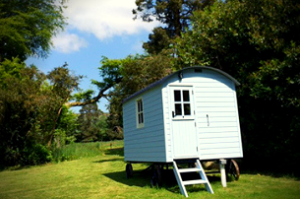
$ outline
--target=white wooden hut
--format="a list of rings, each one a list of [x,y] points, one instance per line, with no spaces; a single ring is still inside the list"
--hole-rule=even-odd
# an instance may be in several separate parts
[[[176,160],[193,159],[197,160],[200,174],[204,175],[198,183],[202,183],[206,184],[208,191],[213,192],[202,169],[200,161],[209,160],[239,158],[243,157],[236,93],[236,87],[240,83],[228,74],[220,70],[211,67],[197,66],[180,70],[160,80],[137,92],[123,101],[124,149],[125,161],[130,163],[139,162],[168,163],[173,163],[175,175],[181,190],[183,194],[187,196],[184,186],[192,183],[184,183],[181,179],[180,173],[189,171],[181,171],[177,167]]]

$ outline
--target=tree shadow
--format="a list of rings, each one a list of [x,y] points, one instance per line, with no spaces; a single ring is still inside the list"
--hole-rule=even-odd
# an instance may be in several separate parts
[[[15,166],[5,167],[1,167],[0,170],[0,172],[7,171],[15,171],[20,170],[29,169],[37,165],[17,165]],[[41,165],[45,165],[49,163],[44,163],[46,164],[39,164]]]
[[[275,178],[289,178],[297,180],[295,181],[300,181],[300,176],[298,175],[291,174],[286,172],[287,173],[282,172],[278,172],[263,170],[262,169],[260,170],[255,169],[251,170],[252,169],[248,169],[243,171],[243,174],[256,175],[260,175],[269,176]]]
[[[124,156],[124,147],[119,147],[121,148],[116,148],[108,149],[104,150],[105,155],[115,155]]]
[[[123,158],[121,157],[119,158],[107,159],[95,161],[92,162],[95,163],[101,163],[108,162],[119,161],[123,161]]]
[[[135,186],[144,187],[149,186],[152,184],[150,183],[151,177],[147,171],[143,170],[138,170],[134,171],[133,177],[128,179],[126,178],[126,174],[125,169],[124,167],[124,171],[114,172],[104,174],[104,176],[105,176],[113,180],[129,186]]]
[[[151,169],[139,170],[135,170],[133,173],[133,177],[128,179],[126,177],[126,173],[124,168],[124,171],[118,172],[114,172],[103,174],[107,177],[113,180],[129,186],[149,187],[153,187],[152,183],[151,185],[151,180],[153,175],[153,171]],[[163,188],[173,193],[180,193],[180,190],[177,183],[174,173],[172,169],[167,169],[169,170],[164,169],[166,170],[162,170],[161,174],[162,178],[160,185],[156,185],[155,187]],[[193,192],[206,191],[205,186],[206,185],[196,185],[192,186],[186,186],[187,191],[189,192]],[[199,174],[197,173],[188,173],[190,174],[186,174],[182,175],[183,180],[187,180],[192,179],[199,178]],[[210,182],[211,183],[220,182],[220,176],[210,175],[208,176],[207,176]]]
[[[278,167],[280,168],[276,168],[276,164],[274,167],[274,164],[270,163],[266,163],[259,160],[255,161],[244,160],[240,160],[238,163],[240,168],[240,172],[241,170],[243,174],[256,175],[263,175],[272,177],[276,178],[280,178],[285,177],[294,179],[298,181],[300,181],[300,172],[295,171],[295,169],[291,169],[288,165],[284,168]]]

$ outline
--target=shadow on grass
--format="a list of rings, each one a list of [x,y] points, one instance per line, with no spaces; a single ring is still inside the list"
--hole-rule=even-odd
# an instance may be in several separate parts
[[[243,174],[256,175],[260,175],[269,176],[275,178],[290,178],[294,179],[298,181],[300,181],[300,177],[299,174],[295,175],[296,174],[292,174],[285,172],[287,173],[282,172],[278,172],[262,170],[252,170],[248,169],[242,172]]]
[[[129,186],[150,187],[152,187],[151,180],[153,172],[152,170],[140,170],[134,171],[133,176],[132,178],[127,179],[125,169],[121,172],[115,172],[103,174],[107,177],[113,180]],[[173,193],[180,193],[180,190],[177,183],[174,173],[172,169],[168,169],[170,170],[163,170],[161,174],[162,176],[162,180],[160,184],[160,186],[154,186],[157,187],[162,188],[167,190]],[[205,186],[206,185],[195,185],[191,186],[186,186],[187,191],[189,192],[193,192],[206,191]],[[197,173],[190,173],[192,174],[188,174],[182,175],[183,180],[187,180],[192,179],[199,178],[199,174]],[[211,183],[219,183],[220,181],[220,177],[216,176],[209,175],[208,178]]]
[[[148,175],[148,172],[141,170],[134,171],[133,177],[128,179],[127,180],[126,176],[125,167],[123,172],[117,172],[107,173],[103,175],[113,180],[129,186],[135,186],[144,187],[149,186],[151,185],[150,181],[151,179],[151,175]]]
[[[258,160],[253,162],[248,160],[239,160],[238,163],[242,174],[257,175],[263,175],[272,177],[277,178],[281,178],[283,177],[295,179],[295,180],[300,181],[300,171],[296,169],[294,169],[289,166],[281,167],[277,167],[276,169],[276,164],[272,163],[265,163],[261,161]]]
[[[116,158],[110,159],[112,158],[108,159],[101,160],[95,161],[92,162],[94,163],[101,163],[108,162],[119,161],[123,161],[123,159],[121,156],[120,158]]]
[[[119,147],[121,148],[116,148],[108,149],[104,150],[105,155],[115,155],[124,156],[124,147]]]
[[[6,167],[2,167],[0,168],[0,172],[5,171],[16,171],[18,170],[29,169],[37,165],[21,165],[23,166],[19,165],[15,165],[17,166]],[[49,163],[44,163],[47,164]]]

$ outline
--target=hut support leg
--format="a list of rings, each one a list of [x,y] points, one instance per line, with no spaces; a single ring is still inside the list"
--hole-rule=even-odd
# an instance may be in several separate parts
[[[225,169],[226,161],[225,159],[220,159],[220,164],[219,162],[220,167],[221,181],[221,183],[223,187],[227,187],[226,177],[226,173]]]

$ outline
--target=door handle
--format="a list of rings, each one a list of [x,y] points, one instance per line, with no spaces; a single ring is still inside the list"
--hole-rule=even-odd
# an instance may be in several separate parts
[[[206,115],[207,121],[207,126],[210,126],[209,119],[209,115],[208,114]]]
[[[173,110],[172,112],[172,116],[174,119],[175,115],[175,112]]]

